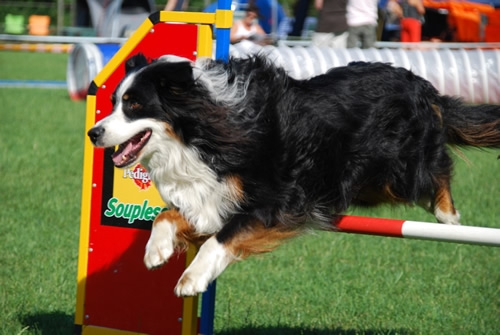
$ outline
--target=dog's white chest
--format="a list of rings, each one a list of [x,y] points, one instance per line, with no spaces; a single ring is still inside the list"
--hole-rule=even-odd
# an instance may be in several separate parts
[[[214,234],[222,228],[225,219],[234,212],[237,206],[231,199],[231,186],[226,181],[218,179],[216,173],[197,157],[177,157],[171,153],[160,163],[152,159],[148,162],[147,169],[163,200],[168,204],[177,207],[181,213],[193,226],[198,233],[205,234]]]
[[[223,207],[223,197],[220,188],[214,188],[199,182],[194,182],[187,184],[180,183],[172,184],[158,184],[159,191],[164,201],[178,208],[181,213],[194,227],[197,232],[204,234],[213,234],[217,232],[222,228],[224,218],[227,214]]]

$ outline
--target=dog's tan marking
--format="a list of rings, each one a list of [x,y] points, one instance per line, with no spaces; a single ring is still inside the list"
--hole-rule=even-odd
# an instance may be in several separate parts
[[[132,103],[131,102],[130,108],[133,109],[138,109],[142,108],[142,105],[136,102]]]
[[[124,101],[128,101],[130,98],[131,97],[127,94],[124,94],[122,97],[122,98]]]
[[[453,141],[457,143],[473,146],[480,147],[496,147],[500,146],[500,119],[487,123],[481,124],[471,125],[465,128],[460,128],[449,126],[448,136],[453,136]]]
[[[171,124],[165,123],[165,130],[168,135],[172,138],[176,140],[181,143],[183,143],[181,139],[178,135],[174,130]]]
[[[232,201],[234,202],[238,202],[238,203],[244,200],[243,182],[242,181],[240,177],[240,176],[235,175],[231,175],[226,178],[227,183],[230,189],[230,196]]]
[[[440,122],[441,129],[443,126],[443,120],[441,110],[438,105],[433,104],[431,105],[436,115],[437,115]]]
[[[209,236],[196,233],[193,227],[184,217],[177,209],[171,209],[160,213],[154,220],[153,225],[157,222],[164,220],[168,221],[176,226],[176,247],[183,249],[187,249],[189,244],[193,244],[198,248]]]
[[[434,204],[435,208],[439,208],[443,213],[449,213],[454,215],[456,214],[456,210],[453,204],[450,189],[448,184],[443,182],[438,187],[435,192],[434,199]]]
[[[460,215],[456,209],[454,205],[451,193],[449,177],[444,176],[436,178],[436,187],[434,195],[434,213],[438,221],[442,223],[449,224],[460,225]]]
[[[153,223],[153,225],[155,225],[159,222],[163,220],[166,220],[171,222],[173,222],[169,220],[173,217],[175,217],[172,212],[177,211],[173,209],[165,211],[159,213],[156,217]]]
[[[286,240],[294,237],[298,235],[301,231],[294,230],[281,224],[271,227],[266,227],[261,222],[257,221],[248,227],[239,232],[233,237],[224,243],[224,247],[239,260],[244,259],[251,255],[269,252],[273,250]]]

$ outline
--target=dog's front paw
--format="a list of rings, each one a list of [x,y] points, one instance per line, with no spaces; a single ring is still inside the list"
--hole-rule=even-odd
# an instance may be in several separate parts
[[[175,225],[165,220],[161,220],[154,223],[148,243],[146,245],[146,253],[144,256],[144,263],[148,269],[153,269],[167,262],[174,252],[175,244]]]
[[[145,266],[149,269],[155,268],[167,262],[173,253],[175,246],[175,238],[176,226],[167,220],[163,220],[160,216],[156,218],[152,228],[151,234],[146,246],[144,260]]]
[[[145,264],[148,269],[152,269],[160,266],[167,262],[170,257],[173,253],[174,249],[172,243],[172,241],[164,238],[163,239],[152,235],[147,243],[146,248],[144,259]]]
[[[195,296],[206,291],[209,284],[209,277],[202,275],[197,275],[188,271],[186,271],[181,277],[178,282],[174,290],[176,295],[180,297],[185,296]]]

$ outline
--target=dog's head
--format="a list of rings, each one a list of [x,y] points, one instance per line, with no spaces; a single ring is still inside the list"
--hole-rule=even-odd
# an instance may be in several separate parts
[[[129,166],[153,153],[158,145],[170,141],[184,141],[183,124],[187,122],[189,112],[187,107],[193,102],[193,107],[199,103],[190,98],[201,88],[194,76],[194,63],[184,58],[173,56],[165,56],[152,62],[148,61],[144,55],[139,54],[129,59],[126,63],[126,75],[116,89],[111,98],[113,106],[113,110],[111,114],[100,121],[88,131],[88,135],[94,145],[98,147],[118,147],[112,158],[115,166],[122,167]]]

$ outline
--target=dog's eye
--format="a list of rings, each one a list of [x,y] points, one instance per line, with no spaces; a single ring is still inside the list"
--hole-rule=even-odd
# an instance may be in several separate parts
[[[113,106],[116,104],[116,98],[115,94],[112,94],[110,97],[111,102]]]

